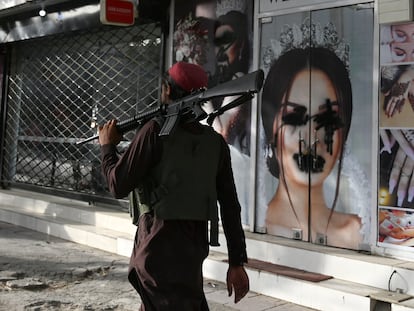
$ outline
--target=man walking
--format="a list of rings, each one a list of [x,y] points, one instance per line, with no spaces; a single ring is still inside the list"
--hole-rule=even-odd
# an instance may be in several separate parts
[[[130,145],[122,155],[118,156],[116,146],[122,139],[116,128],[116,120],[112,120],[99,127],[99,142],[101,146],[102,168],[110,190],[115,198],[122,198],[132,193],[138,200],[141,212],[130,262],[129,280],[141,297],[142,303],[140,311],[205,311],[209,310],[203,290],[202,264],[209,252],[209,245],[218,246],[218,227],[219,213],[228,248],[229,264],[227,275],[227,284],[229,297],[234,290],[236,304],[249,292],[249,280],[243,266],[247,261],[245,238],[240,219],[240,206],[235,188],[229,149],[222,136],[215,132],[212,128],[184,116],[170,135],[163,137],[159,136],[163,121],[160,117],[146,123],[137,132]],[[207,86],[208,77],[200,66],[179,61],[169,69],[163,78],[161,94],[161,102],[166,105]]]

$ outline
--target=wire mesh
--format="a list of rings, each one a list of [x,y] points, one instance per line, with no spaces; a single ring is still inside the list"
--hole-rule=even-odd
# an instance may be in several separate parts
[[[100,148],[97,140],[77,146],[76,142],[97,134],[97,125],[114,118],[121,121],[156,105],[158,101],[161,43],[161,30],[155,23],[125,28],[100,28],[81,33],[61,35],[17,43],[13,46],[13,60],[9,79],[8,106],[2,180],[7,182],[20,183],[94,195],[110,196],[100,168]],[[125,137],[124,148],[132,137],[133,133],[128,133]]]

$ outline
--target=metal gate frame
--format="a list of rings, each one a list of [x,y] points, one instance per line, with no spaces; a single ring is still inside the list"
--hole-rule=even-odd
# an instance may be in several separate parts
[[[160,79],[163,60],[163,41],[162,30],[158,24],[154,23],[125,28],[109,27],[102,26],[97,28],[13,43],[9,47],[11,52],[10,73],[5,101],[5,121],[4,144],[2,150],[1,183],[3,187],[14,186],[42,192],[90,201],[113,201],[100,170],[100,146],[96,141],[81,145],[76,145],[77,141],[96,134],[97,126],[112,118],[125,119],[158,104]],[[120,148],[125,148],[134,133],[129,133]]]

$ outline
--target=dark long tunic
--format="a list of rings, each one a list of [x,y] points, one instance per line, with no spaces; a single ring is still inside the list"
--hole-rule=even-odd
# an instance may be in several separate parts
[[[164,220],[154,217],[151,212],[140,216],[130,263],[129,280],[141,296],[143,303],[141,310],[184,310],[208,310],[203,291],[202,264],[208,253],[207,221],[181,220]],[[158,162],[162,152],[162,145],[158,135],[160,128],[157,122],[151,121],[145,124],[135,137],[125,152],[119,158],[114,145],[102,145],[102,168],[107,180],[110,191],[117,198],[122,198],[128,195]],[[242,229],[240,217],[240,206],[237,197],[231,165],[229,149],[223,138],[220,156],[220,162],[217,178],[217,192],[223,229],[226,237],[230,264],[235,265],[240,265],[247,261],[244,233]],[[182,125],[185,129],[194,133],[198,133],[203,130],[202,126],[196,123]]]

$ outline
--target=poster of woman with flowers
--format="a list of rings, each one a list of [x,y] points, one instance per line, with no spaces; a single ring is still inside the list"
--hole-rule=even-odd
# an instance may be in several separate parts
[[[184,61],[202,66],[208,74],[210,88],[222,83],[238,78],[250,72],[252,60],[251,54],[252,44],[252,2],[244,0],[198,0],[190,3],[176,4],[175,8],[175,17],[173,33],[173,62]],[[231,149],[234,174],[240,202],[242,206],[242,220],[244,224],[248,224],[248,213],[247,206],[249,201],[250,173],[251,105],[249,101],[242,105],[235,107],[216,117],[212,125],[216,131],[222,134]],[[215,99],[207,103],[203,107],[207,112],[211,112],[233,101],[236,97],[227,97]]]

